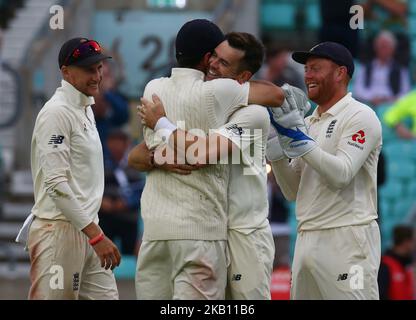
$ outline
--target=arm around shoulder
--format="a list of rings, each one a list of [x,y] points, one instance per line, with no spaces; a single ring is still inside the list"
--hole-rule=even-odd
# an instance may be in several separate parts
[[[279,87],[270,82],[262,80],[254,80],[250,82],[250,87],[249,96],[248,100],[250,104],[258,104],[263,106],[274,107],[279,107],[283,104],[285,97],[283,90]]]

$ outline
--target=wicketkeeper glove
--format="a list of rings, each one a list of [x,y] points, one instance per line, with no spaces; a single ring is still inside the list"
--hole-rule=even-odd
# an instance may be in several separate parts
[[[294,89],[294,87],[285,84],[282,88],[285,93],[285,103],[279,108],[270,108],[271,116],[271,124],[277,130],[279,143],[285,155],[289,158],[295,158],[303,156],[317,147],[317,143],[307,135],[307,128],[304,119],[304,114],[310,109],[310,105],[304,93]]]
[[[302,90],[286,83],[281,87],[284,92],[286,97],[289,96],[295,104],[297,107],[302,116],[304,117],[310,109],[311,105],[306,95]]]
[[[277,161],[282,159],[287,158],[283,151],[282,147],[280,145],[276,130],[272,130],[274,131],[270,133],[266,146],[266,159],[270,161]]]

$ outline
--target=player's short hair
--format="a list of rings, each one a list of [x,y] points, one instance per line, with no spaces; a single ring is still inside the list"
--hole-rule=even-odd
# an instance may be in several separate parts
[[[259,70],[263,62],[265,54],[265,49],[263,45],[256,37],[251,34],[243,32],[229,32],[225,37],[229,44],[232,48],[240,50],[244,52],[244,56],[240,63],[240,71],[247,70],[254,74]]]
[[[413,228],[409,226],[405,225],[397,225],[393,230],[393,242],[395,246],[401,245],[401,244],[405,242],[413,239]]]
[[[202,58],[198,57],[177,57],[177,66],[181,68],[195,68],[202,60]]]
[[[189,21],[182,26],[177,35],[175,42],[175,48],[177,61],[179,67],[183,67],[194,68],[201,62],[206,53],[213,52],[218,45],[225,40],[224,35],[220,28],[214,23],[205,19],[195,19],[190,21]]]

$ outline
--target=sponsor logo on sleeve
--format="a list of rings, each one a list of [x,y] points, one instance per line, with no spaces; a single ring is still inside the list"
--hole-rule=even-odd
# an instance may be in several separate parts
[[[53,145],[54,148],[57,148],[58,146],[58,145],[62,144],[65,137],[61,135],[54,135],[56,134],[52,135],[48,143],[48,145]]]
[[[353,141],[348,141],[348,144],[352,146],[356,147],[362,150],[364,149],[362,145],[365,143],[365,133],[363,130],[359,130],[358,132],[353,135],[351,139]]]
[[[361,144],[364,144],[365,142],[365,132],[362,130],[358,131],[357,133],[352,136],[352,140],[355,142],[357,142]]]
[[[225,128],[232,134],[235,135],[240,135],[240,137],[243,133],[243,129],[236,124],[234,124]]]

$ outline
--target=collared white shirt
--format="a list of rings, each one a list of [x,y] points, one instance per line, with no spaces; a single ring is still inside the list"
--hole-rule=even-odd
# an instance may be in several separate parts
[[[102,147],[95,123],[94,115],[90,106],[94,103],[94,99],[80,92],[67,81],[62,80],[62,86],[58,88],[53,96],[43,107],[37,117],[32,138],[31,153],[31,164],[34,189],[35,204],[31,212],[36,216],[45,219],[68,220],[65,216],[55,205],[53,201],[47,193],[47,189],[53,187],[62,182],[67,182],[84,211],[89,215],[92,221],[98,223],[98,211],[101,204],[104,187],[104,173]]]
[[[351,225],[366,224],[377,218],[377,170],[378,158],[382,143],[380,122],[372,109],[356,100],[349,93],[327,111],[320,115],[317,108],[306,120],[309,130],[309,134],[319,145],[318,150],[322,168],[321,172],[311,167],[305,160],[300,158],[292,161],[292,166],[300,175],[300,181],[296,199],[296,213],[299,230],[311,230],[324,229]],[[331,157],[324,154],[336,156],[342,163],[342,171],[336,172],[329,172]],[[336,176],[342,177],[340,185],[333,184]]]
[[[236,111],[230,118],[227,124],[215,131],[217,133],[225,137],[234,143],[237,147],[238,153],[233,152],[231,161],[230,178],[228,188],[228,229],[236,230],[247,234],[257,229],[268,225],[268,208],[267,176],[265,156],[265,148],[267,141],[270,126],[269,115],[266,108],[258,105],[250,105]]]
[[[181,175],[161,170],[154,170],[149,173],[141,199],[142,216],[145,225],[143,238],[148,241],[155,240],[189,239],[202,240],[225,240],[227,236],[227,214],[228,202],[227,191],[229,175],[229,166],[218,164],[207,166],[193,172],[189,175]],[[143,95],[147,100],[152,100],[152,94],[157,94],[163,103],[168,119],[179,127],[195,135],[206,136],[211,128],[217,128],[225,123],[229,116],[243,105],[247,105],[249,93],[249,83],[242,84],[230,79],[217,79],[204,82],[204,74],[198,70],[186,68],[173,68],[171,77],[155,79],[147,84]],[[144,135],[147,147],[151,149],[163,143],[161,136],[145,126]]]

